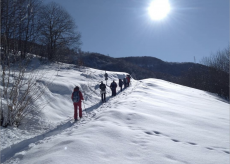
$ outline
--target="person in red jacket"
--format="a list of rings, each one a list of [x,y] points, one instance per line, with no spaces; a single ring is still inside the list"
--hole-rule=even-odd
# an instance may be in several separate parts
[[[81,101],[84,100],[82,95],[81,91],[80,91],[78,86],[77,85],[74,89],[74,90],[72,94],[71,98],[73,102],[74,108],[74,120],[77,121],[78,117],[77,107],[78,109],[79,107],[79,117],[82,118],[82,112]]]
[[[131,85],[130,84],[130,75],[126,75],[127,86]]]

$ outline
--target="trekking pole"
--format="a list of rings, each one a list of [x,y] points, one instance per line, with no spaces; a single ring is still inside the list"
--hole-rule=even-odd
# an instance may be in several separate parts
[[[86,112],[86,117],[88,117],[88,114],[86,110],[85,109],[85,104],[83,99],[84,108],[85,114]]]
[[[83,99],[84,109],[85,111],[85,104]]]
[[[84,98],[82,101],[84,105],[84,111],[85,109]],[[83,97],[86,97],[83,95],[82,93]]]

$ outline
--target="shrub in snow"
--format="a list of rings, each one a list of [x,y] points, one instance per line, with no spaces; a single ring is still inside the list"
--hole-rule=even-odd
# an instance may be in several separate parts
[[[41,109],[45,105],[43,104],[35,105],[35,101],[36,101],[41,97],[45,90],[46,86],[42,84],[42,85],[38,84],[37,82],[44,77],[44,73],[41,73],[35,70],[26,72],[28,61],[21,61],[15,64],[3,65],[1,72],[1,88],[0,86],[1,94],[0,123],[1,126],[6,127],[9,125],[14,125],[18,126],[23,119],[24,119],[26,115],[35,110]]]

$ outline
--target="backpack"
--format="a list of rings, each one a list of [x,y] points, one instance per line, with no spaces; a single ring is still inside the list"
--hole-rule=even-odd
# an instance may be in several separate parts
[[[100,89],[103,91],[105,91],[106,86],[104,85],[106,84],[101,84]]]
[[[80,101],[80,96],[79,91],[74,91],[73,96],[73,102],[76,103]]]
[[[111,85],[112,89],[116,89],[117,86],[115,82],[114,83],[113,81]]]
[[[127,75],[126,80],[126,82],[129,83],[130,81],[130,79]]]
[[[119,80],[119,86],[121,87],[123,84],[122,80],[120,78]]]
[[[126,78],[124,78],[123,81],[124,84],[126,84]]]

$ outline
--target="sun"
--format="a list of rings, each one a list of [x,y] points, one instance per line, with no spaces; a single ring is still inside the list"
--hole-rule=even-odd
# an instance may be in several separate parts
[[[166,17],[170,11],[170,5],[168,1],[169,0],[154,0],[150,5],[150,7],[148,9],[149,14],[152,19],[155,20],[160,20]]]

